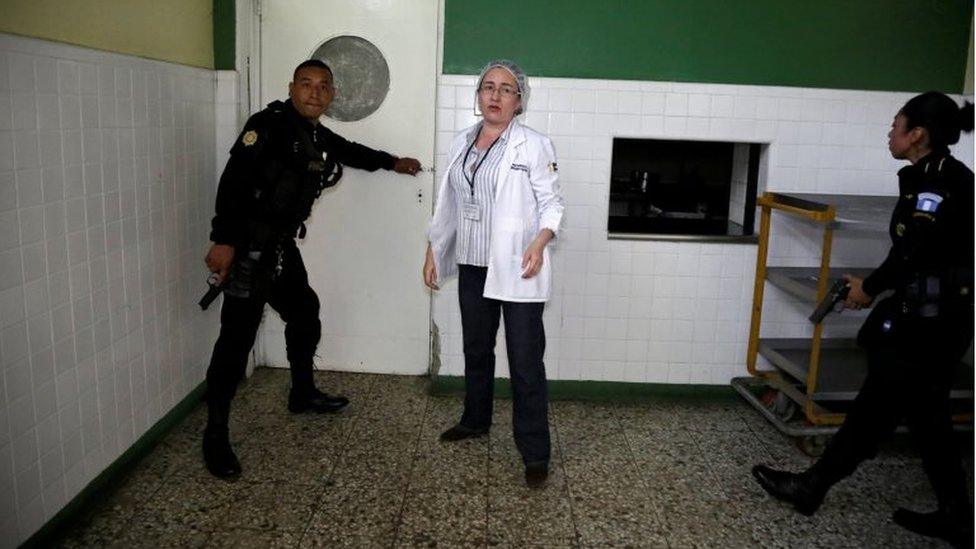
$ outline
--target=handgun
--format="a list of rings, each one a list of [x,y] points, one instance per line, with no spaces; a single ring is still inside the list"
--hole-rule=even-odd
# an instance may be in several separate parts
[[[837,304],[845,300],[850,289],[846,280],[840,279],[833,284],[823,299],[814,311],[808,318],[812,323],[817,324],[821,323],[828,314],[838,309]]]
[[[202,310],[206,311],[209,306],[226,287],[226,282],[220,283],[216,273],[212,273],[208,278],[207,282],[209,286],[208,290],[198,303]]]
[[[216,273],[212,273],[208,278],[209,289],[197,304],[205,311],[221,292],[234,297],[243,298],[251,297],[264,281],[260,277],[272,278],[273,274],[269,274],[269,266],[261,263],[263,252],[253,249],[240,259],[235,261],[227,273],[225,279],[221,281]]]

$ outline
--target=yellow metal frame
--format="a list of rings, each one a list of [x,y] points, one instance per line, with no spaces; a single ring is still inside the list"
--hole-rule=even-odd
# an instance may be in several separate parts
[[[804,393],[778,371],[760,371],[756,369],[767,266],[772,211],[776,210],[823,224],[822,250],[817,291],[817,302],[821,301],[828,293],[830,259],[832,250],[833,232],[832,222],[836,220],[836,206],[828,205],[824,210],[814,211],[778,201],[776,193],[766,192],[757,200],[757,206],[761,208],[760,228],[752,311],[747,354],[747,369],[750,375],[763,379],[767,385],[780,391],[802,408],[807,421],[814,425],[838,425],[844,422],[846,414],[830,412],[816,403],[812,398],[819,380],[820,360],[823,325],[818,323],[814,328],[811,345],[811,352]],[[953,422],[972,422],[973,413],[953,415]]]
[[[777,195],[766,191],[756,202],[761,209],[760,230],[758,247],[752,311],[747,354],[747,368],[750,375],[765,379],[769,385],[781,391],[803,408],[806,420],[815,425],[837,425],[843,422],[845,415],[827,411],[815,403],[813,397],[819,378],[820,354],[823,326],[819,324],[815,326],[811,346],[811,353],[804,393],[796,389],[777,372],[763,372],[756,369],[767,265],[771,219],[772,210],[776,210],[823,224],[822,251],[817,293],[818,302],[823,299],[828,290],[830,258],[832,249],[833,231],[831,224],[836,218],[836,208],[832,205],[821,211],[810,210],[777,201]]]

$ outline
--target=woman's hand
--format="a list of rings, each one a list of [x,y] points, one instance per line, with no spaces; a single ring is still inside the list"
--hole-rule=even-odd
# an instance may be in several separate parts
[[[543,255],[544,245],[539,245],[536,239],[524,252],[521,265],[522,269],[521,278],[526,279],[534,277],[541,269],[543,265]]]
[[[842,276],[847,281],[849,289],[847,296],[844,303],[846,308],[858,310],[870,305],[872,297],[865,293],[863,289],[863,279],[850,275],[846,274]]]
[[[221,284],[225,281],[234,259],[235,251],[235,247],[225,244],[213,244],[205,257],[205,263],[210,272],[216,273],[218,278],[217,284]]]
[[[543,229],[535,239],[524,252],[521,265],[522,269],[522,279],[529,279],[537,275],[543,266],[543,251],[550,240],[554,237],[554,233],[549,229]]]
[[[426,286],[433,290],[440,290],[436,283],[437,281],[437,277],[436,268],[432,251],[430,244],[428,244],[425,256],[425,262],[423,268],[423,279]]]

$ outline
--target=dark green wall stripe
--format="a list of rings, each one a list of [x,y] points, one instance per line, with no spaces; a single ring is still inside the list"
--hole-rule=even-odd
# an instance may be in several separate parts
[[[703,385],[613,382],[594,381],[548,380],[549,397],[553,400],[584,400],[623,403],[659,402],[669,400],[686,402],[739,400],[739,396],[730,385]],[[430,392],[435,395],[455,395],[464,393],[464,378],[456,376],[437,376],[431,378]],[[509,379],[495,379],[494,393],[496,397],[512,398]]]
[[[213,32],[214,68],[218,70],[231,70],[235,69],[236,54],[235,49],[235,0],[213,0]]]
[[[50,547],[60,538],[94,505],[101,500],[103,495],[111,491],[138,462],[152,451],[171,429],[182,421],[202,400],[205,392],[206,382],[202,382],[177,404],[174,408],[158,421],[127,450],[92,481],[39,530],[21,545],[21,549]]]
[[[533,76],[779,85],[851,89],[915,91],[936,89],[954,93],[962,91],[973,6],[970,0],[753,0],[745,1],[709,0],[495,0],[488,2],[445,0],[444,72],[448,74],[476,74],[490,58],[505,57],[518,61]]]

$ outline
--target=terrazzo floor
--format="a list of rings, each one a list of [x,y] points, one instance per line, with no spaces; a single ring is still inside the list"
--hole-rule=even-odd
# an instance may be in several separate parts
[[[491,436],[445,445],[437,435],[460,417],[461,398],[428,396],[425,378],[317,372],[319,387],[351,397],[352,407],[341,415],[290,415],[285,406],[289,380],[286,370],[258,369],[239,391],[232,414],[232,439],[245,471],[233,484],[211,478],[203,466],[198,443],[207,412],[202,404],[161,442],[120,484],[56,543],[64,547],[528,547],[943,547],[940,543],[908,533],[890,522],[890,514],[898,505],[927,509],[935,503],[915,453],[900,437],[850,478],[836,486],[817,515],[806,518],[767,497],[749,475],[750,466],[760,462],[797,470],[811,462],[742,400],[694,402],[673,398],[654,403],[623,404],[558,401],[551,403],[553,454],[549,483],[541,490],[527,490],[511,431],[511,400],[497,400]],[[972,437],[962,439],[972,487]]]

